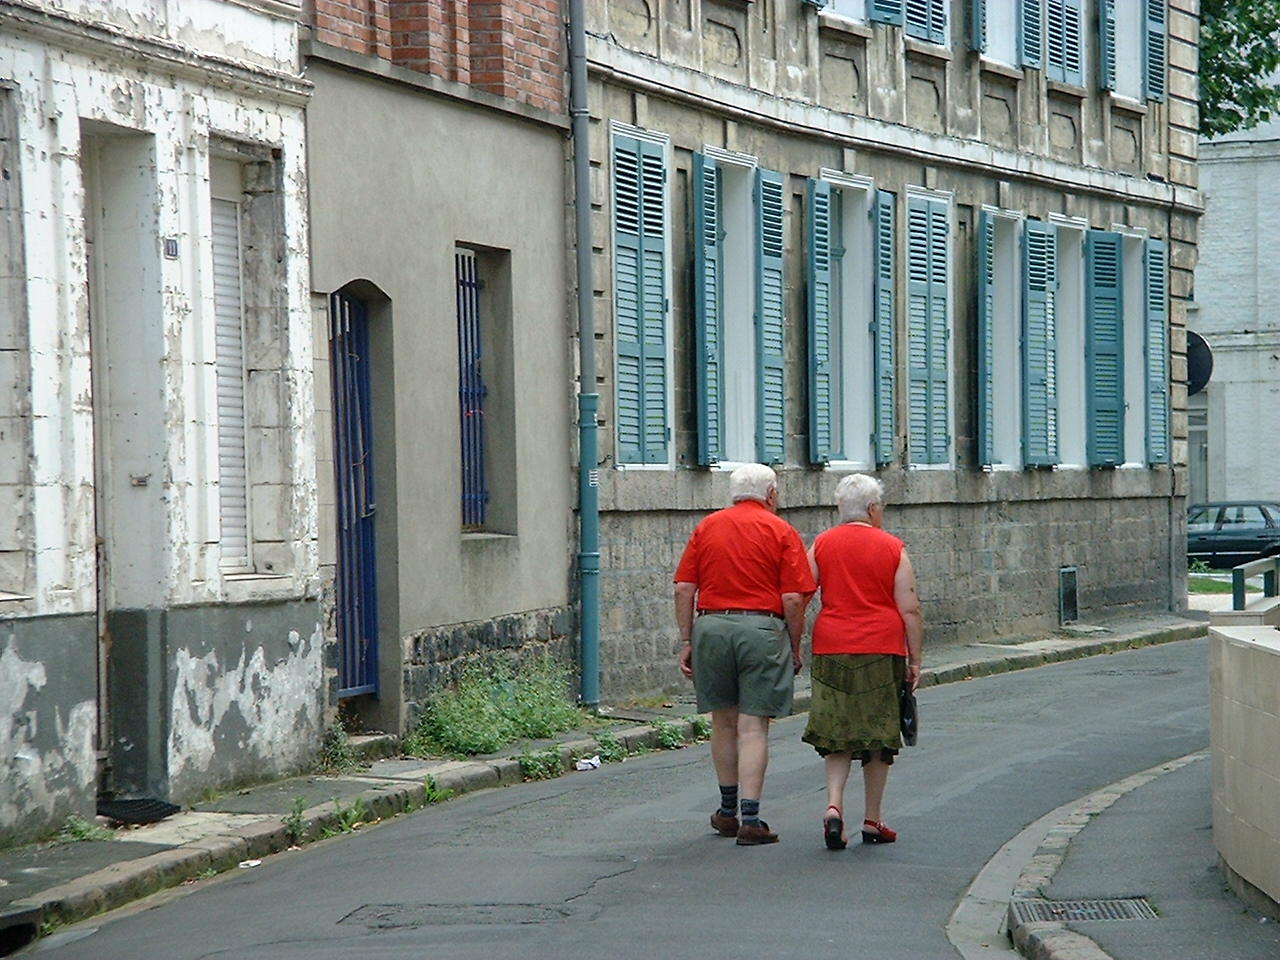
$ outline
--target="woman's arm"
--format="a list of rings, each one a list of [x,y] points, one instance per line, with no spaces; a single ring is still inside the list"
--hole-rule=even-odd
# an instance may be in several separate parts
[[[894,581],[894,599],[905,626],[907,650],[907,679],[914,691],[919,681],[922,657],[923,622],[913,569],[905,548],[901,554]]]

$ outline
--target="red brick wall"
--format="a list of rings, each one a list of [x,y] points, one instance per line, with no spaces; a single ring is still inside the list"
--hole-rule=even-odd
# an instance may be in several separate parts
[[[365,55],[376,56],[419,71],[466,84],[508,99],[557,112],[565,110],[566,73],[565,36],[559,0],[309,0],[309,16],[316,40]]]

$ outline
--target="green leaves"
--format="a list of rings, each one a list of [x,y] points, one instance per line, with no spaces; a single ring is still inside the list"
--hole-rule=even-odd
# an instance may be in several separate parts
[[[1202,0],[1200,42],[1200,132],[1206,136],[1216,136],[1250,128],[1270,119],[1280,107],[1280,87],[1270,81],[1280,66],[1280,0]]]

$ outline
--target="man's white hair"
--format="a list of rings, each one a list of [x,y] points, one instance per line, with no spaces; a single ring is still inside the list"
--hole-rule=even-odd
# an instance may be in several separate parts
[[[767,501],[770,492],[776,489],[777,479],[775,471],[766,465],[756,463],[743,465],[732,472],[729,481],[731,501],[735,503],[744,500]]]
[[[868,519],[871,505],[877,503],[883,504],[883,486],[876,478],[863,474],[851,474],[841,479],[835,490],[835,497],[841,522]]]

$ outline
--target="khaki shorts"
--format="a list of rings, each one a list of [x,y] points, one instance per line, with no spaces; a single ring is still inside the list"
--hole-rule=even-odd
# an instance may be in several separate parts
[[[782,717],[791,715],[795,673],[785,622],[769,615],[705,614],[696,618],[692,635],[692,668],[698,711],[706,712],[738,707],[741,713],[762,717]]]

